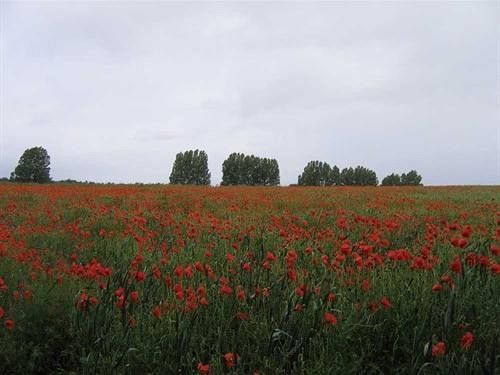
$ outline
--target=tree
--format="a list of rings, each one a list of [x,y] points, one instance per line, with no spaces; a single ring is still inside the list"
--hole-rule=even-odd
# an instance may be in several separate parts
[[[357,166],[354,170],[353,178],[354,180],[354,185],[365,186],[373,185],[374,186],[378,185],[378,180],[376,174],[376,172],[365,167],[361,166]]]
[[[374,171],[362,166],[358,166],[355,168],[350,167],[348,168],[344,168],[340,174],[340,180],[341,184],[346,186],[350,185],[367,186],[372,185],[374,186],[378,184],[378,180],[375,171]]]
[[[416,170],[412,170],[407,173],[408,174],[403,173],[401,176],[401,183],[402,185],[411,186],[416,186],[421,185],[422,177],[418,174]]]
[[[222,168],[223,175],[221,185],[266,185],[268,186],[279,185],[280,181],[279,174],[279,167],[276,159],[262,158],[252,155],[245,155],[241,153],[231,153],[223,163]]]
[[[330,176],[331,180],[331,185],[337,185],[337,186],[341,184],[341,176],[339,168],[335,165],[332,168]]]
[[[331,168],[329,164],[325,162],[321,162],[316,160],[317,161],[310,161],[306,166],[302,174],[298,176],[298,185],[317,186],[330,186],[339,183],[340,173],[338,167]]]
[[[401,185],[401,177],[397,174],[392,173],[384,178],[382,181],[381,185],[384,186],[397,186]]]
[[[199,150],[190,150],[183,153],[178,153],[174,162],[170,178],[170,183],[173,184],[209,185],[211,176],[208,167],[208,157],[205,151]]]
[[[237,185],[242,184],[242,180],[241,182],[243,172],[242,170],[243,166],[244,154],[240,153],[232,153],[223,163],[222,167],[222,171],[223,175],[222,178],[221,185]]]
[[[50,157],[47,152],[43,147],[35,147],[25,150],[20,158],[17,166],[11,174],[11,181],[28,182],[43,183],[51,181],[50,174]]]
[[[347,168],[345,168],[341,171],[340,175],[340,179],[341,185],[349,186],[350,185],[354,185],[354,169],[351,167]]]

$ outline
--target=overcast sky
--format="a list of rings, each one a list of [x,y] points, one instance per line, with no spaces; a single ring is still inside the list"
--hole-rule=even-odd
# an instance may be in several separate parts
[[[294,183],[308,160],[324,160],[341,168],[360,164],[376,170],[379,179],[394,171],[399,173],[416,168],[423,176],[423,184],[500,184],[500,2],[424,2],[243,3],[91,2],[1,2],[0,176],[9,176],[26,148],[41,145],[50,152],[52,178],[120,182],[167,182],[176,153],[189,149],[204,149],[208,154],[213,185],[220,183],[222,162],[232,151],[277,158],[283,185]]]

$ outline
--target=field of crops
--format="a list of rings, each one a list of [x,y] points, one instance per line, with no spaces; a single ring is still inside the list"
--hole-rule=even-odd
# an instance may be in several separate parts
[[[22,185],[0,183],[0,373],[91,373],[216,374],[447,373],[499,373],[500,261],[500,187],[398,188],[287,188],[59,185]]]

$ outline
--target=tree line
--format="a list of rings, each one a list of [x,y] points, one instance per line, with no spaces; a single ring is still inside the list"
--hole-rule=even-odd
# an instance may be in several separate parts
[[[327,162],[322,162],[317,160],[315,161],[310,161],[305,167],[301,175],[298,176],[298,185],[307,186],[355,186],[353,185],[361,186],[378,185],[378,179],[374,171],[362,166],[358,166],[354,168],[350,167],[342,169],[342,172],[335,164],[332,168]]]
[[[263,158],[252,155],[245,155],[242,153],[233,153],[222,163],[222,169],[223,175],[221,185],[257,185],[272,186],[279,185],[280,181],[279,168],[278,163],[276,159]]]
[[[340,170],[335,164],[332,168],[327,162],[317,161],[310,161],[304,168],[303,173],[298,176],[298,185],[307,186],[376,186],[379,182],[375,171],[362,166],[358,166],[354,168],[350,167]],[[401,175],[393,173],[382,180],[381,186],[416,186],[421,185],[422,178],[416,170],[412,170]]]
[[[381,186],[414,186],[421,185],[422,177],[414,170],[412,170],[407,173],[403,173],[402,175],[392,173],[392,174],[385,177],[382,181]]]
[[[280,175],[278,161],[274,159],[239,153],[231,153],[222,165],[222,178],[221,185],[248,185],[275,186],[280,184]],[[332,168],[327,162],[315,160],[308,163],[298,178],[297,184],[303,186],[375,186],[379,184],[376,172],[363,166],[347,167],[341,170],[335,164]],[[211,175],[208,166],[208,154],[202,150],[189,150],[177,154],[172,169],[169,179],[170,184],[197,185],[210,185]],[[50,172],[50,158],[47,151],[42,147],[33,147],[25,151],[20,158],[17,166],[10,176],[10,181],[43,183],[51,181]],[[384,178],[381,183],[382,186],[414,186],[421,185],[422,177],[414,169],[407,173],[399,174],[392,173]],[[73,182],[73,180],[66,180],[62,182]]]

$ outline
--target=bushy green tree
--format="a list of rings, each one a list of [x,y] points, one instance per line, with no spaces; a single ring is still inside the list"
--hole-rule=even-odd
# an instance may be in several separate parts
[[[365,167],[361,166],[357,166],[354,170],[354,185],[364,186],[368,186],[370,185],[374,186],[378,185],[378,179],[376,175],[376,172]]]
[[[372,185],[374,186],[378,184],[378,180],[375,171],[374,171],[362,166],[358,166],[355,168],[350,167],[348,168],[344,168],[340,174],[340,181],[342,185],[350,186],[348,185],[366,186]]]
[[[241,153],[233,153],[223,162],[222,169],[223,175],[221,185],[237,185],[242,184],[243,166],[243,162],[245,155]]]
[[[210,185],[210,173],[208,167],[208,157],[205,151],[199,150],[190,150],[183,153],[178,153],[174,162],[170,178],[170,183],[175,184]]]
[[[354,169],[351,167],[347,168],[345,168],[341,171],[340,175],[340,179],[341,185],[349,186],[350,185],[354,185]]]
[[[302,174],[298,176],[298,185],[317,186],[326,186],[337,185],[339,184],[340,174],[339,170],[337,166],[331,168],[329,164],[325,162],[321,162],[316,160],[317,161],[310,161],[306,166]]]
[[[50,157],[48,154],[47,150],[42,147],[33,147],[25,150],[20,159],[16,168],[11,174],[11,181],[43,183],[51,181],[50,174]]]
[[[222,169],[223,175],[221,185],[265,185],[270,186],[275,185],[279,185],[280,181],[279,174],[279,167],[276,159],[262,158],[252,155],[245,155],[241,153],[233,153],[223,162]]]
[[[332,185],[341,185],[341,176],[339,168],[335,165],[332,168],[330,176],[332,183]]]
[[[384,186],[397,186],[401,185],[401,178],[399,174],[392,173],[384,178],[382,181],[381,185]]]
[[[279,167],[278,163],[276,159],[264,158],[260,158],[259,163],[259,180],[257,180],[259,184],[269,186],[274,186],[279,185],[280,181],[279,172]]]
[[[412,170],[407,173],[408,174],[403,173],[401,176],[401,184],[403,185],[407,185],[416,186],[421,185],[422,177],[418,174],[416,170]]]

